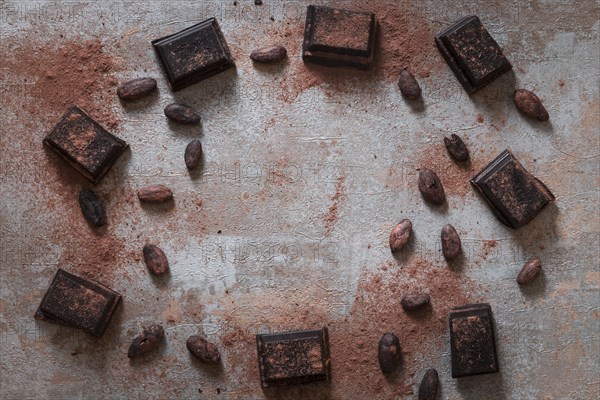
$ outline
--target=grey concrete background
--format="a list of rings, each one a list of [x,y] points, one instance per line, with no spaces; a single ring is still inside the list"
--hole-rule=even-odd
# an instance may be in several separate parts
[[[439,227],[451,220],[462,234],[466,256],[465,277],[476,283],[474,296],[492,303],[502,373],[459,381],[450,379],[447,338],[439,339],[443,346],[420,357],[440,371],[443,399],[588,399],[600,397],[600,297],[598,188],[599,178],[599,3],[592,1],[468,2],[394,2],[389,5],[423,12],[434,33],[469,12],[478,15],[512,60],[516,71],[469,99],[447,67],[421,80],[426,108],[422,112],[409,108],[392,81],[371,81],[372,90],[351,90],[332,97],[315,86],[284,102],[270,81],[275,73],[281,81],[292,80],[289,69],[261,72],[244,56],[268,39],[270,15],[279,23],[303,21],[306,1],[265,2],[261,9],[251,1],[239,0],[236,8],[231,1],[70,2],[0,1],[2,44],[63,34],[69,37],[100,37],[125,64],[117,79],[148,75],[158,77],[160,97],[126,110],[114,99],[113,111],[124,121],[118,134],[133,147],[97,188],[107,197],[122,182],[130,190],[159,181],[174,188],[176,210],[146,210],[134,204],[113,223],[115,237],[124,242],[124,252],[139,252],[144,241],[154,237],[170,258],[172,273],[167,283],[150,280],[139,260],[120,260],[110,286],[124,295],[124,304],[101,342],[75,331],[34,321],[32,315],[57,267],[70,268],[66,255],[79,251],[67,232],[61,240],[48,237],[63,216],[60,205],[48,210],[42,200],[55,196],[27,177],[28,168],[14,170],[30,156],[14,133],[23,125],[10,90],[2,90],[0,206],[0,398],[183,398],[264,399],[258,380],[233,360],[256,361],[252,346],[244,358],[225,350],[223,372],[210,371],[191,360],[180,343],[199,329],[219,344],[233,325],[250,333],[304,328],[280,317],[294,312],[286,302],[301,302],[330,321],[345,319],[351,311],[361,275],[392,259],[386,242],[391,226],[406,215],[416,224],[415,252],[439,261]],[[460,196],[449,193],[449,209],[443,213],[433,212],[419,200],[413,154],[454,132],[467,136],[472,153],[488,161],[508,146],[527,168],[551,188],[558,200],[530,224],[516,233],[502,226],[475,192]],[[148,41],[212,16],[217,17],[236,58],[237,68],[174,95],[169,91]],[[189,139],[198,135],[193,129],[173,129],[165,124],[161,109],[174,98],[200,109],[206,162],[202,178],[191,180],[182,166],[182,151]],[[129,341],[146,323],[163,322],[169,342],[148,361],[130,365],[125,355]],[[536,90],[551,114],[551,124],[538,124],[523,119],[509,99],[514,85]],[[531,289],[520,290],[514,279],[527,256],[541,255],[545,273]],[[323,221],[340,176],[345,176],[337,221],[328,235]],[[313,398],[362,399],[361,382],[341,387],[334,380],[329,394],[316,393]],[[50,127],[34,122],[30,134],[40,142]],[[201,211],[196,210],[190,196],[202,197]],[[414,394],[422,372],[415,371]],[[115,39],[123,42],[119,50],[111,46]],[[374,392],[365,398],[389,398]],[[283,39],[299,44],[301,36]],[[310,398],[298,391],[293,398]],[[9,54],[2,50],[0,65]],[[481,112],[486,122],[475,122]]]

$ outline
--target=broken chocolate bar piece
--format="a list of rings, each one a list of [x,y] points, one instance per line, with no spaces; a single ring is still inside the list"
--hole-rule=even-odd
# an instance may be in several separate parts
[[[101,284],[69,273],[59,268],[35,314],[35,318],[52,323],[63,325],[80,329],[98,338],[102,336],[122,296]]]
[[[96,185],[104,175],[128,146],[125,142],[108,132],[79,107],[71,106],[61,120],[45,138],[42,142],[54,151],[80,173]]]
[[[152,41],[155,50],[173,91],[177,91],[235,66],[232,56],[216,19],[211,18],[176,33]]]
[[[375,46],[377,22],[374,14],[369,12],[360,12],[310,5],[307,10],[302,56],[304,61],[331,66],[347,66],[362,69],[367,69],[372,65],[375,53]]]
[[[286,333],[257,335],[257,342],[260,377],[262,386],[267,387],[274,385],[288,385],[329,380],[330,360],[327,328],[313,331],[299,331]]]
[[[515,229],[523,226],[533,219],[546,205],[553,202],[555,197],[547,187],[524,168],[509,150],[505,150],[470,181],[484,196],[501,222],[510,227]]]
[[[513,67],[504,55],[501,48],[488,32],[477,16],[467,16],[457,22],[447,29],[436,36],[435,41],[440,52],[466,91],[470,94],[482,88]]]
[[[499,368],[496,350],[491,305],[485,304],[469,304],[451,309],[449,315],[452,374],[453,378],[472,375],[498,372]]]

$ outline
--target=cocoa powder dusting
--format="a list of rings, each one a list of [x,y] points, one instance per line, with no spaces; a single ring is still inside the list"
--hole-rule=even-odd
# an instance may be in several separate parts
[[[22,107],[37,120],[43,119],[49,131],[71,104],[75,104],[84,109],[103,126],[109,130],[117,130],[121,121],[111,110],[111,106],[115,100],[115,90],[118,80],[112,75],[121,68],[119,62],[104,51],[104,46],[99,39],[83,41],[73,40],[37,44],[26,41],[22,46],[11,50],[11,56],[4,59],[5,68],[0,71],[0,80],[22,85],[26,99],[16,98],[14,106]]]
[[[397,81],[401,71],[408,67],[409,71],[418,78],[427,78],[432,70],[445,67],[438,57],[433,38],[434,33],[429,26],[429,22],[419,10],[414,9],[412,5],[403,3],[401,8],[393,2],[367,1],[358,2],[345,2],[338,6],[350,10],[374,12],[378,23],[374,65],[370,71],[358,71],[351,68],[331,68],[303,62],[300,56],[302,52],[302,40],[304,32],[304,19],[290,19],[273,25],[268,33],[272,40],[281,42],[288,50],[288,54],[299,56],[289,58],[289,66],[284,77],[279,83],[279,92],[277,96],[283,101],[292,102],[304,91],[313,87],[319,87],[328,96],[343,93],[373,90],[373,83],[383,79],[391,84]],[[355,36],[353,30],[343,33],[351,37]]]
[[[338,208],[340,200],[343,195],[344,191],[344,185],[345,177],[341,176],[337,178],[336,187],[336,192],[331,198],[332,203],[329,208],[327,212],[323,218],[323,222],[325,227],[325,236],[329,236],[333,230],[336,223],[338,219]]]

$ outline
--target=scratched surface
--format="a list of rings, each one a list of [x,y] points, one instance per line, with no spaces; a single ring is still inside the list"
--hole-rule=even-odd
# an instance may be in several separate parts
[[[515,69],[473,97],[467,96],[439,54],[432,59],[431,74],[422,77],[424,108],[409,107],[393,82],[382,77],[337,92],[314,85],[285,100],[278,95],[280,88],[295,79],[292,65],[298,65],[298,29],[278,38],[290,49],[290,62],[283,67],[256,69],[246,55],[265,42],[274,31],[303,23],[307,1],[265,1],[261,8],[246,0],[237,3],[212,1],[88,2],[1,1],[0,10],[2,86],[0,248],[0,399],[192,398],[211,399],[314,398],[353,399],[415,398],[410,393],[398,394],[389,382],[377,390],[369,388],[370,378],[343,381],[345,364],[338,344],[332,350],[333,379],[329,385],[273,393],[260,390],[252,335],[270,331],[318,328],[331,323],[331,338],[340,344],[345,333],[334,325],[350,317],[365,274],[388,262],[405,269],[414,254],[441,266],[439,232],[442,225],[451,221],[462,236],[464,255],[461,279],[467,298],[489,302],[494,312],[500,374],[451,380],[447,330],[435,334],[438,346],[411,349],[409,366],[400,379],[416,392],[425,367],[440,371],[442,399],[588,399],[600,397],[599,157],[599,76],[600,72],[598,3],[593,1],[468,2],[394,2],[387,5],[419,14],[434,33],[469,12],[478,15],[507,54]],[[56,176],[68,168],[48,169],[58,161],[42,149],[41,140],[52,125],[21,110],[24,103],[37,101],[19,89],[18,70],[6,70],[9,46],[55,39],[59,34],[69,38],[99,38],[124,67],[110,73],[120,80],[147,75],[158,78],[159,96],[126,108],[114,97],[107,100],[122,123],[116,133],[132,147],[96,188],[109,205],[109,234],[120,246],[103,248],[113,265],[100,279],[124,296],[123,305],[100,341],[79,332],[33,320],[33,314],[57,267],[77,272],[94,246],[82,246],[81,237],[100,242],[77,213],[76,203],[58,192]],[[504,227],[466,182],[447,191],[449,206],[440,212],[423,204],[416,188],[417,167],[429,157],[414,158],[426,148],[439,152],[442,137],[455,132],[466,138],[474,158],[484,164],[509,146],[520,161],[555,193],[557,201],[518,232]],[[235,56],[237,68],[172,95],[155,59],[148,41],[215,15]],[[168,340],[155,355],[131,364],[125,356],[131,338],[150,323],[163,323]],[[525,120],[513,106],[510,95],[517,86],[534,89],[552,116],[546,125]],[[185,348],[185,338],[201,331],[222,349],[223,366],[212,370],[191,359]],[[391,257],[386,241],[392,226],[402,217],[412,219],[416,235],[408,261]],[[172,273],[167,280],[151,280],[138,256],[145,241],[157,242],[169,256]],[[197,108],[203,117],[202,131],[167,125],[161,109],[175,98]],[[155,183],[167,184],[175,192],[175,205],[167,209],[140,207],[133,195],[138,187]],[[190,177],[183,167],[182,151],[192,137],[201,137],[206,160],[201,176]],[[531,287],[520,289],[514,279],[527,257],[540,255],[544,273]],[[376,340],[362,348],[375,361]]]

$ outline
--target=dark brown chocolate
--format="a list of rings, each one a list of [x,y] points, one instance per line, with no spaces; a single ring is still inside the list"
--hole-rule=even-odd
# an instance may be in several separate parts
[[[155,50],[173,91],[177,91],[235,66],[232,56],[216,19],[211,18],[176,33],[152,41]]]
[[[53,323],[80,329],[98,338],[102,336],[117,306],[121,299],[121,295],[101,284],[69,273],[59,268],[35,314],[36,318]]]
[[[491,206],[498,219],[506,225],[514,229],[524,226],[536,216],[546,205],[551,203],[556,199],[548,188],[525,169],[507,148],[470,181],[483,195]]]
[[[261,386],[266,387],[274,385],[290,385],[329,380],[330,370],[330,361],[328,335],[327,327],[316,331],[299,331],[286,333],[257,335],[257,343]]]
[[[71,106],[61,120],[45,138],[42,142],[54,151],[80,173],[93,183],[97,184],[127,147],[125,142],[108,132],[94,120],[84,111],[76,106]]]
[[[452,378],[465,376],[497,372],[499,368],[494,335],[492,312],[490,304],[469,304],[451,309],[449,315],[450,340],[452,372]]]
[[[466,16],[436,36],[435,41],[440,52],[466,91],[470,94],[482,88],[513,67],[504,55],[502,50],[498,44],[490,35],[477,16]]]
[[[374,14],[369,12],[359,12],[320,6],[309,5],[307,11],[302,56],[304,61],[330,66],[347,66],[362,69],[370,68],[374,59],[377,22]]]

